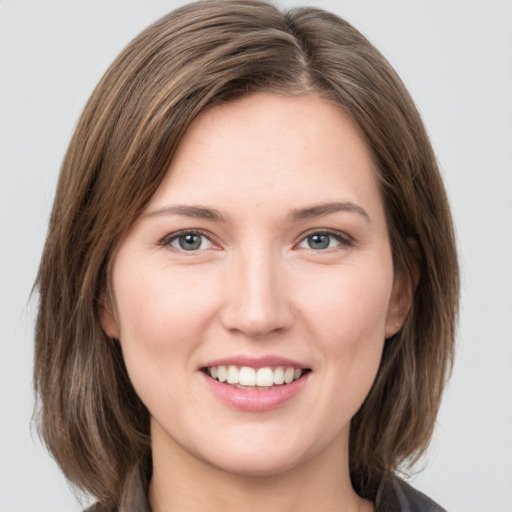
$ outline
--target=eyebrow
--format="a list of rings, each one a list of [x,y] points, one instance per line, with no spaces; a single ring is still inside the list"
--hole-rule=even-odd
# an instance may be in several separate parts
[[[359,214],[371,223],[370,217],[364,208],[349,201],[337,202],[324,203],[293,210],[288,216],[292,221],[303,220],[326,215],[338,212],[347,212]],[[203,206],[183,205],[169,205],[151,211],[144,215],[144,217],[151,217],[160,215],[171,214],[180,215],[198,219],[209,220],[220,222],[225,222],[224,216],[217,210]]]
[[[200,206],[184,205],[169,205],[149,212],[143,217],[151,217],[164,214],[175,214],[199,219],[210,220],[221,222],[225,222],[223,215],[217,210]]]
[[[371,223],[371,218],[364,208],[352,202],[347,201],[345,202],[334,202],[319,204],[295,210],[291,214],[292,220],[301,220],[318,217],[337,212],[347,212],[359,214]]]

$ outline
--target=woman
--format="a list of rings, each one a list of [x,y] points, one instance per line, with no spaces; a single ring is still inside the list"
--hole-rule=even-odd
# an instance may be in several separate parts
[[[318,9],[279,10],[261,1],[211,1],[188,4],[156,22],[127,46],[103,77],[87,104],[64,159],[38,279],[40,302],[36,331],[35,385],[40,398],[41,433],[69,481],[97,498],[96,510],[251,510],[265,506],[273,510],[441,510],[438,506],[393,475],[401,463],[417,460],[428,444],[452,355],[458,295],[458,268],[449,208],[430,143],[413,102],[389,64],[367,40],[345,21]]]

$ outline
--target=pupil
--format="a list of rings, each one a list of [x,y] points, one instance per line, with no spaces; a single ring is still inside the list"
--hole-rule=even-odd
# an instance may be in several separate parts
[[[310,235],[308,242],[311,249],[324,249],[328,247],[329,246],[329,242],[330,240],[329,235],[321,234]]]
[[[184,235],[179,238],[179,244],[182,249],[187,250],[195,250],[199,248],[201,244],[201,236],[193,234]]]

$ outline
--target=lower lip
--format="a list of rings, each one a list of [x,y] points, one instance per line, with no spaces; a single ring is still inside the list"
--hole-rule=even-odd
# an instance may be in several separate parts
[[[227,384],[222,383],[210,377],[203,372],[200,372],[203,379],[215,396],[225,403],[234,408],[239,410],[256,412],[261,411],[266,411],[278,408],[293,398],[302,390],[309,379],[311,372],[308,373],[292,383],[265,390],[243,390]]]

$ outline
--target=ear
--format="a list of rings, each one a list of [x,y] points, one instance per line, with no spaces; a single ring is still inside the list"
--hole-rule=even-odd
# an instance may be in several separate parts
[[[409,272],[401,272],[395,276],[391,298],[386,321],[385,338],[387,339],[395,335],[401,329],[410,310],[413,301],[414,293],[420,278],[419,264],[421,257],[419,246],[416,239],[410,238],[408,240],[410,251],[410,255],[408,263],[408,268]]]
[[[119,332],[115,315],[111,306],[111,301],[107,299],[107,298],[104,294],[101,299],[100,312],[100,317],[102,328],[108,337],[118,339],[119,337]]]

